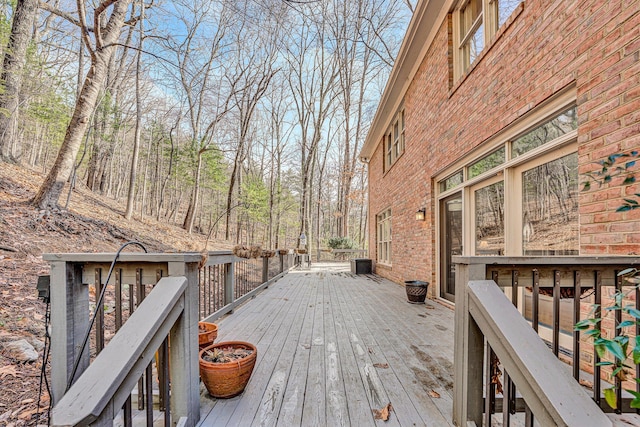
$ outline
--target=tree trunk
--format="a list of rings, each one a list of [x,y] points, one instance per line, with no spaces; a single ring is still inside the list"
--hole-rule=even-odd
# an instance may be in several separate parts
[[[16,5],[9,42],[5,52],[1,79],[4,84],[4,90],[0,99],[0,156],[5,159],[14,160],[20,157],[19,143],[14,140],[17,131],[19,116],[19,102],[23,70],[26,63],[26,55],[28,46],[31,39],[34,22],[38,8],[38,0],[18,0]]]
[[[131,219],[134,208],[134,202],[135,186],[137,175],[137,167],[141,134],[142,106],[140,86],[141,58],[143,49],[144,33],[144,3],[141,6],[141,14],[139,22],[140,34],[136,63],[135,89],[136,95],[136,116],[134,140],[134,144],[130,169],[127,203],[125,214],[127,220]],[[144,203],[142,207],[142,212],[144,212]]]
[[[199,200],[200,184],[202,164],[202,158],[205,151],[199,151],[198,153],[196,170],[195,179],[191,201],[188,208],[183,225],[183,228],[190,234],[192,233],[194,222],[196,215],[197,208]]]
[[[32,201],[33,204],[41,209],[57,208],[59,197],[65,183],[69,178],[74,165],[74,160],[77,154],[97,100],[99,93],[103,86],[107,71],[109,59],[115,47],[114,43],[120,35],[126,12],[132,0],[119,0],[114,3],[112,14],[106,26],[100,31],[96,30],[100,35],[100,45],[93,51],[91,65],[84,82],[62,144],[60,150],[52,168]],[[97,7],[96,11],[108,5],[104,2]],[[105,13],[103,8],[100,13]]]

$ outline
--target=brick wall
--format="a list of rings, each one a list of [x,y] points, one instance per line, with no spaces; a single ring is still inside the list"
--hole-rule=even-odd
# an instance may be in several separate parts
[[[640,1],[612,0],[526,0],[499,32],[471,71],[458,82],[452,80],[450,57],[451,53],[449,18],[443,22],[405,97],[406,147],[404,155],[384,175],[382,145],[378,146],[369,163],[370,248],[374,259],[376,248],[376,214],[391,206],[393,244],[392,267],[377,265],[377,273],[397,282],[415,279],[435,282],[435,216],[438,211],[434,201],[433,176],[565,87],[575,84],[578,109],[578,133],[580,174],[593,168],[592,162],[615,152],[640,148]],[[625,193],[640,192],[640,188],[618,187],[602,187],[580,195],[580,234],[581,254],[640,254],[640,210],[623,213],[614,213]],[[426,206],[427,221],[415,221],[415,211]]]

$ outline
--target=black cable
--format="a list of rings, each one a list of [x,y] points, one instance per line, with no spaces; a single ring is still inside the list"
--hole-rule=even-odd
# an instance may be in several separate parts
[[[49,397],[49,403],[47,407],[47,418],[48,422],[47,425],[50,426],[51,393],[46,373],[46,369],[50,352],[50,339],[51,339],[49,331],[50,311],[50,302],[49,298],[46,298],[45,323],[45,340],[42,359],[42,363],[40,377],[39,389],[37,405],[37,414],[39,419],[41,417],[40,410],[40,406],[42,394],[42,386],[44,381]]]
[[[102,287],[100,295],[96,302],[96,306],[92,317],[88,327],[80,350],[75,360],[73,369],[69,378],[65,391],[68,391],[72,384],[76,374],[81,358],[90,336],[92,328],[99,310],[102,309],[102,304],[107,286],[116,263],[119,257],[121,252],[126,246],[134,244],[140,246],[147,254],[147,250],[141,243],[134,241],[129,241],[121,246],[117,252],[112,262],[105,282],[105,286]]]

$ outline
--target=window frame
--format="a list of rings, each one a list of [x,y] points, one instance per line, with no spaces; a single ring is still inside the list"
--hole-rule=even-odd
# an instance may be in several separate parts
[[[511,215],[505,215],[505,236],[519,236],[522,232],[522,205],[514,202],[522,200],[522,172],[578,151],[577,128],[557,138],[516,157],[511,157],[511,142],[538,127],[570,108],[577,108],[572,86],[558,94],[531,114],[500,132],[471,153],[450,166],[435,177],[436,200],[441,200],[458,191],[463,191],[463,228],[465,232],[464,256],[475,256],[475,233],[471,227],[475,227],[475,211],[472,191],[499,180],[505,180],[505,189],[505,211],[509,211]],[[469,177],[469,166],[502,148],[505,148],[505,162],[472,178]],[[523,250],[521,238],[505,238],[505,256],[520,256]],[[441,184],[462,171],[462,182],[445,190]]]
[[[384,155],[384,166],[383,171],[386,173],[392,167],[405,151],[405,130],[406,126],[405,119],[405,113],[404,109],[399,110],[393,117],[393,119],[383,137]]]
[[[453,81],[456,82],[463,76],[472,70],[481,57],[486,48],[492,44],[496,34],[501,27],[499,22],[500,0],[460,0],[452,12],[453,60]],[[477,33],[481,27],[483,40],[482,47],[472,62],[471,58],[471,52],[469,48],[469,43]],[[479,1],[481,9],[477,14],[476,18],[472,19],[473,14],[465,14],[466,7],[475,1]],[[513,9],[513,13],[526,0],[521,0],[519,4]],[[506,25],[508,18],[502,25]],[[463,35],[463,29],[467,29]]]
[[[392,212],[391,208],[386,208],[376,215],[376,247],[377,251],[376,258],[377,263],[385,265],[391,266],[392,254]]]

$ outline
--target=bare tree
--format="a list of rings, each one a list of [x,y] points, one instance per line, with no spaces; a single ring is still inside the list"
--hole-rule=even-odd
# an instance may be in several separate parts
[[[144,44],[144,4],[141,0],[141,15],[139,21],[139,36],[136,66],[135,86],[136,100],[136,114],[134,142],[129,179],[129,183],[125,216],[126,219],[131,219],[134,208],[134,199],[140,142],[142,127],[142,105],[140,83],[141,75],[141,61]]]
[[[329,9],[325,2],[309,4],[306,13],[298,16],[298,21],[287,45],[287,58],[290,70],[289,83],[294,102],[300,136],[301,163],[300,170],[300,194],[299,235],[305,233],[311,245],[310,223],[312,192],[312,178],[314,170],[314,163],[322,137],[323,126],[335,100],[336,94],[335,89],[336,81],[339,76],[337,56],[329,49],[331,37],[327,21]]]
[[[227,194],[225,239],[229,240],[230,236],[231,209],[234,191],[241,167],[246,157],[248,137],[255,111],[261,98],[265,95],[271,81],[278,70],[274,70],[273,66],[277,52],[275,48],[279,37],[278,25],[273,25],[276,21],[270,20],[271,25],[263,23],[262,29],[266,24],[270,30],[264,35],[262,31],[250,30],[243,25],[235,30],[237,51],[237,56],[234,62],[236,68],[229,74],[234,82],[240,82],[241,89],[234,94],[234,107],[237,112],[238,126],[238,133],[237,142],[234,147],[235,153],[232,166]],[[248,8],[249,2],[245,2],[243,13],[250,16],[258,16],[259,10]],[[238,240],[241,227],[239,223],[236,231]]]
[[[32,203],[42,209],[58,208],[58,200],[64,185],[71,173],[73,165],[92,113],[95,107],[99,92],[103,85],[106,76],[109,60],[115,49],[125,21],[126,13],[132,0],[104,0],[93,11],[93,41],[86,20],[86,11],[84,2],[78,2],[78,20],[83,40],[90,54],[91,65],[83,84],[70,122],[63,142],[53,166],[33,200]],[[111,9],[110,16],[106,16]]]
[[[19,143],[16,138],[19,116],[19,103],[23,72],[26,61],[27,48],[32,37],[33,28],[38,9],[38,0],[18,0],[14,11],[11,34],[5,51],[1,79],[4,86],[0,96],[0,157],[6,160],[13,160],[20,155]]]

